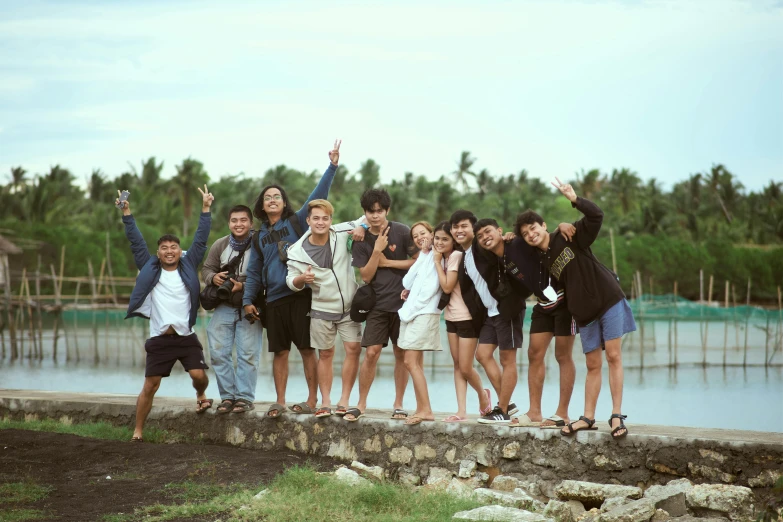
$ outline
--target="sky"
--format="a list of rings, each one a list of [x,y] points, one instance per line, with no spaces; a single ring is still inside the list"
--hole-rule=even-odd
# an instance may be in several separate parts
[[[666,187],[722,162],[750,190],[759,190],[771,180],[783,181],[783,0],[646,0],[445,1],[156,2],[0,0],[0,180],[19,164],[32,173],[44,173],[55,163],[70,169],[82,183],[97,167],[112,178],[152,155],[165,161],[164,178],[175,174],[175,165],[190,156],[203,162],[212,179],[241,172],[254,177],[279,164],[307,171],[324,169],[335,137],[343,140],[341,161],[352,173],[369,157],[380,164],[382,182],[401,179],[406,171],[434,178],[454,172],[461,151],[467,150],[494,176],[525,170],[547,181],[555,176],[571,179],[580,170],[630,168],[646,180],[655,177]]]

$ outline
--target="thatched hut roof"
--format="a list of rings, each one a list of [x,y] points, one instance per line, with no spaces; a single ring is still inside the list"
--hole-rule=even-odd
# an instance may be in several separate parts
[[[20,254],[24,251],[18,247],[7,239],[0,235],[0,255],[11,255]]]

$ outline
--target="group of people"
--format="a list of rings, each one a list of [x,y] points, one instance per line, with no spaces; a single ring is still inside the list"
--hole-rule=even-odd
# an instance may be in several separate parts
[[[335,415],[354,423],[364,415],[381,351],[391,343],[395,359],[393,417],[411,425],[434,420],[423,365],[423,352],[441,350],[440,321],[443,313],[453,362],[457,409],[445,422],[465,422],[468,385],[478,394],[480,423],[558,428],[564,437],[595,428],[595,412],[602,381],[603,352],[607,361],[613,409],[608,423],[614,439],[628,435],[622,411],[623,373],[620,338],[637,327],[616,275],[594,256],[590,247],[600,231],[604,215],[597,205],[576,195],[572,186],[558,181],[553,184],[584,216],[573,224],[563,223],[550,233],[543,217],[528,209],[517,217],[513,232],[505,233],[494,218],[478,219],[470,210],[456,210],[449,219],[434,226],[422,220],[409,226],[389,219],[393,201],[385,189],[369,188],[359,199],[364,214],[353,221],[336,224],[328,195],[339,161],[340,140],[329,153],[330,165],[303,206],[295,211],[282,185],[264,186],[252,209],[240,204],[229,210],[229,234],[214,242],[201,269],[202,291],[197,268],[207,250],[213,197],[204,185],[202,211],[191,248],[183,253],[176,235],[161,236],[156,257],[150,255],[124,197],[117,200],[139,273],[127,314],[150,319],[144,387],[138,397],[134,441],[143,441],[142,430],[158,387],[178,360],[190,374],[197,397],[197,413],[203,413],[214,405],[205,395],[208,381],[202,347],[193,329],[199,304],[214,310],[207,329],[211,360],[221,398],[217,414],[253,411],[264,327],[267,331],[267,349],[273,353],[273,376],[277,398],[265,415],[277,419],[285,410],[291,344],[300,351],[308,392],[307,400],[287,406],[294,414]],[[517,350],[523,347],[525,300],[533,294],[537,301],[530,318],[528,357],[529,409],[520,415],[512,396],[517,384]],[[544,418],[541,407],[545,371],[544,357],[553,337],[560,374],[560,397],[556,413]],[[584,413],[573,422],[567,414],[575,380],[573,344],[579,332],[587,368]],[[338,332],[345,351],[340,398],[333,408],[331,399],[335,345]],[[417,409],[410,416],[402,406],[409,378],[413,381]],[[481,364],[492,387],[485,388],[473,361]],[[352,407],[349,400],[358,377],[359,401]],[[259,230],[253,230],[253,218],[260,220]],[[364,285],[356,284],[357,271]]]

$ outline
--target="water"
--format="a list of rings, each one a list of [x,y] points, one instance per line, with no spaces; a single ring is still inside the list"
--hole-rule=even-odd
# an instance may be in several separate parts
[[[762,365],[773,351],[774,339],[768,343],[764,331],[751,325],[748,331],[748,353],[744,352],[745,326],[710,322],[705,336],[704,327],[697,322],[679,322],[675,341],[669,321],[645,321],[643,353],[641,331],[626,337],[623,344],[625,375],[623,411],[634,423],[783,432],[783,353],[777,352],[768,368]],[[0,388],[31,389],[71,392],[137,394],[143,382],[144,356],[143,344],[149,323],[141,320],[121,321],[119,313],[102,311],[66,318],[66,338],[60,337],[57,360],[52,359],[52,331],[44,334],[44,358],[40,360],[25,357],[18,359],[0,358]],[[433,410],[449,414],[456,408],[451,359],[443,333],[443,352],[425,354],[425,364]],[[390,408],[394,394],[392,353],[388,347],[382,355],[377,375],[368,399],[369,407]],[[551,346],[546,358],[547,370],[542,407],[545,415],[555,412],[559,390],[557,366]],[[189,376],[177,364],[170,378],[164,379],[158,394],[162,396],[194,397]],[[293,350],[287,397],[289,403],[305,400],[307,392],[298,352]],[[578,337],[573,351],[578,373],[569,415],[577,418],[583,408],[585,368]],[[271,371],[271,355],[264,352],[256,393],[257,400],[271,402],[275,397]],[[519,350],[519,382],[513,398],[523,412],[528,408],[526,350]],[[606,370],[597,412],[598,421],[606,422],[612,410]],[[341,387],[339,367],[342,357],[339,347],[336,356],[332,400],[337,401]],[[415,410],[415,397],[410,383],[403,404],[409,411]],[[478,412],[478,399],[473,389],[468,390],[468,412]],[[205,321],[201,320],[195,329],[206,348]],[[207,394],[211,397],[219,397],[213,374],[209,372],[212,379]],[[353,406],[358,399],[358,383],[350,399]],[[678,365],[672,369],[675,344]],[[29,353],[30,341],[25,339],[24,351]],[[477,366],[486,386],[488,382],[481,368]],[[707,349],[703,350],[702,341],[706,337]],[[6,336],[6,352],[10,345]],[[706,356],[707,366],[701,366]]]

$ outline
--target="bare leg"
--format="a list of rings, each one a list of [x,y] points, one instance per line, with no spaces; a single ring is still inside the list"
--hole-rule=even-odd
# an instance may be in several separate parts
[[[197,400],[202,400],[206,399],[205,392],[209,384],[209,380],[205,370],[199,369],[195,369],[188,372],[191,377],[193,386],[196,391],[197,396]]]
[[[143,435],[143,427],[151,408],[154,396],[160,385],[162,376],[152,376],[150,377],[145,377],[144,385],[137,399],[136,412],[136,422],[133,437],[141,438]]]
[[[575,381],[575,365],[573,359],[573,348],[575,336],[560,336],[555,338],[555,356],[559,367],[560,375],[560,395],[559,402],[556,414],[568,422],[569,418],[568,411]]]
[[[348,407],[350,402],[350,395],[356,380],[359,369],[359,362],[361,351],[361,347],[359,342],[345,342],[344,345],[346,353],[342,368],[342,390],[340,400],[337,404]]]
[[[394,409],[402,409],[404,393],[408,383],[409,374],[404,361],[404,351],[396,345],[393,345],[393,351],[395,358],[394,376],[395,386],[395,398],[393,406]]]
[[[322,399],[321,402],[322,406],[328,407],[331,406],[331,400],[330,396],[333,380],[333,358],[335,350],[334,347],[327,350],[318,350],[318,363],[317,370],[318,384],[321,394]]]
[[[605,341],[606,351],[606,358],[609,369],[609,381],[613,407],[612,408],[612,413],[622,413],[622,400],[624,375],[622,363],[621,342],[621,338]],[[611,428],[613,429],[621,424],[621,419],[616,418],[612,420]],[[620,430],[614,435],[619,436],[627,430]]]
[[[357,405],[358,409],[362,412],[366,411],[368,394],[375,377],[378,360],[382,349],[381,345],[367,346],[364,360],[362,362],[359,372],[359,401]]]
[[[500,361],[503,369],[502,373],[501,388],[501,392],[499,395],[498,405],[504,412],[508,413],[508,405],[518,380],[517,363],[516,361],[517,349],[510,349],[508,350],[500,350]]]
[[[545,371],[544,358],[549,345],[554,335],[552,332],[542,332],[530,334],[529,339],[528,359],[529,363],[528,376],[529,399],[530,403],[529,409],[527,415],[532,421],[539,422],[543,419],[541,408],[542,395],[545,376]]]
[[[459,344],[460,370],[462,377],[477,392],[481,411],[491,407],[491,403],[484,392],[483,384],[480,375],[475,369],[473,364],[475,359],[477,338],[459,338]]]
[[[484,369],[486,374],[498,397],[500,396],[501,386],[501,371],[499,366],[494,358],[494,352],[498,345],[479,344],[476,354],[476,358]]]
[[[286,403],[285,397],[286,393],[287,382],[289,371],[288,362],[290,350],[283,350],[278,352],[274,352],[273,361],[273,376],[276,393],[276,402],[284,407]]]
[[[467,382],[460,369],[460,350],[459,338],[456,333],[447,333],[453,364],[453,369],[456,394],[458,408],[456,415],[461,418],[465,418],[467,414],[466,407]]]
[[[299,349],[302,358],[305,377],[308,388],[308,396],[306,403],[313,409],[315,409],[317,404],[318,368],[318,361],[315,353],[315,349],[311,348],[306,348],[304,349]]]
[[[404,363],[412,378],[417,405],[416,411],[412,417],[416,417],[425,420],[434,420],[434,416],[431,407],[428,392],[427,384],[423,369],[423,351],[404,350]]]

